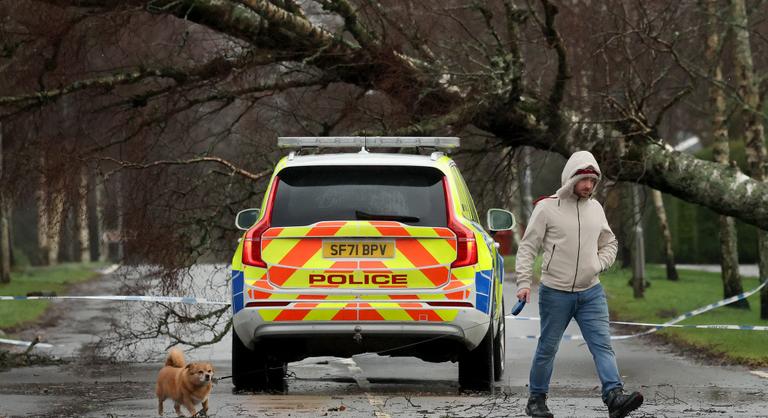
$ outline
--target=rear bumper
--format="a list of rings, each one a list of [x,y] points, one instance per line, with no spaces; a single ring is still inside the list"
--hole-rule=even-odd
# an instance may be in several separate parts
[[[455,360],[459,354],[475,348],[486,334],[490,320],[489,316],[473,308],[461,308],[453,321],[303,321],[264,321],[257,308],[244,308],[233,317],[235,332],[247,347],[253,348],[255,343],[289,361],[320,355],[345,356],[369,352],[395,356],[414,356],[429,361],[440,361]]]

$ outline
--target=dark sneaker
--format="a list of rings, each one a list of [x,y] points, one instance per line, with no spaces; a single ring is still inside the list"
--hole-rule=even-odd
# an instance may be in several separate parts
[[[525,412],[529,416],[535,417],[552,418],[554,417],[548,408],[546,404],[546,394],[537,394],[535,395],[531,395],[528,400]]]
[[[610,418],[622,418],[638,408],[642,405],[644,398],[639,392],[633,392],[630,394],[626,394],[622,388],[617,388],[610,391],[605,402],[608,407]]]

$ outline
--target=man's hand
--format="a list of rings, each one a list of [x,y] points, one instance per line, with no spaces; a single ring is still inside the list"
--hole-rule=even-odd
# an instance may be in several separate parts
[[[528,288],[523,288],[525,289],[521,289],[517,292],[517,296],[518,300],[525,300],[526,303],[530,303],[530,289]]]

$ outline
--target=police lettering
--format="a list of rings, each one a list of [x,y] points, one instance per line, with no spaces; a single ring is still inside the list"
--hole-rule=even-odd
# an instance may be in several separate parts
[[[407,285],[407,274],[370,273],[372,274],[365,273],[362,278],[356,278],[353,273],[337,273],[333,274],[309,274],[309,285],[341,285],[345,284],[354,285]]]

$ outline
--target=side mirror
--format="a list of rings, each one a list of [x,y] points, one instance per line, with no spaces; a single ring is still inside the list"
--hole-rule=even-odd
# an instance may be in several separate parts
[[[487,213],[487,219],[488,229],[493,232],[500,231],[509,230],[513,229],[515,225],[515,221],[514,216],[511,212],[501,209],[489,209]]]
[[[235,222],[236,227],[241,230],[247,230],[255,224],[259,217],[260,209],[246,209],[237,213],[236,217]]]

